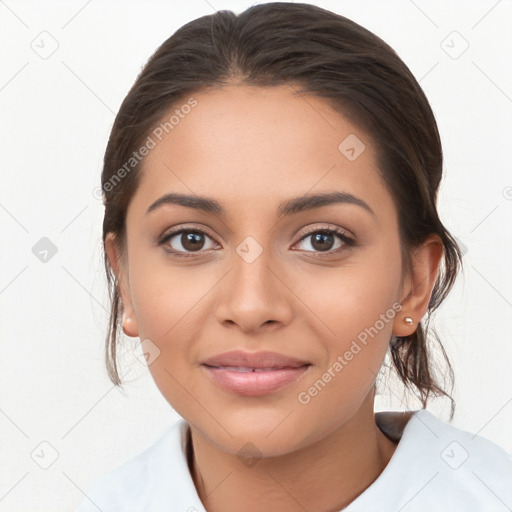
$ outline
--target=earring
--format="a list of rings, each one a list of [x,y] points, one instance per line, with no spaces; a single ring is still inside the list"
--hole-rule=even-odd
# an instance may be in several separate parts
[[[405,316],[404,321],[407,325],[412,325],[414,322],[412,318],[410,317],[406,317]]]
[[[124,333],[128,336],[133,336],[129,333],[130,329],[130,326],[132,322],[132,318],[127,316],[125,312],[124,314],[123,312],[121,325]]]

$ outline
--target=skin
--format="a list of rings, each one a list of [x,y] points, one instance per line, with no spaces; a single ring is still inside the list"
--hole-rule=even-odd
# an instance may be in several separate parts
[[[403,336],[413,332],[426,311],[442,253],[441,243],[434,235],[413,252],[413,273],[403,274],[396,206],[377,170],[372,139],[318,97],[294,95],[292,87],[257,88],[235,83],[193,95],[199,103],[145,159],[142,179],[127,211],[127,250],[119,252],[113,236],[107,237],[106,252],[119,281],[124,310],[123,327],[126,334],[150,340],[161,352],[148,368],[167,402],[191,425],[194,460],[192,472],[198,493],[208,511],[312,510],[323,511],[338,510],[350,503],[380,475],[397,446],[376,427],[373,409],[376,376],[381,366],[392,334]],[[234,349],[251,352],[271,350],[310,362],[313,366],[298,380],[270,394],[256,397],[240,396],[217,387],[199,365],[204,359]],[[298,402],[298,393],[308,390],[349,347],[354,339],[397,302],[403,307],[307,405]],[[355,204],[337,203],[279,218],[276,206],[282,201],[309,193],[345,191],[367,202],[373,213]],[[204,247],[187,258],[170,255],[157,241],[174,225],[205,230]],[[172,192],[207,196],[218,200],[226,210],[225,216],[197,211],[183,206],[165,205],[146,215],[147,208],[162,195]],[[333,235],[329,258],[323,258],[304,227],[338,227],[357,240],[352,248]],[[337,147],[350,134],[355,134],[367,147],[355,161],[349,161]],[[263,252],[250,264],[235,251],[247,235],[256,240]],[[248,465],[236,454],[248,443],[257,453],[256,464]],[[186,253],[178,234],[166,246]],[[404,323],[406,315],[415,319],[412,326]]]

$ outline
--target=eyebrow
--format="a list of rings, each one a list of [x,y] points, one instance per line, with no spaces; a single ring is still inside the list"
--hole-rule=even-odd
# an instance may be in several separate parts
[[[333,204],[344,203],[356,205],[361,207],[373,215],[376,214],[365,201],[349,193],[337,191],[327,193],[311,194],[286,200],[278,205],[278,217],[290,216],[296,213],[305,211]],[[164,205],[177,205],[219,215],[225,215],[226,211],[220,203],[214,199],[206,197],[176,193],[170,193],[164,195],[151,204],[147,210],[146,215]]]

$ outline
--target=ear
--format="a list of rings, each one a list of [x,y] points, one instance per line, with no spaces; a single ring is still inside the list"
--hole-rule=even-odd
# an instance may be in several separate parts
[[[424,243],[415,250],[411,256],[411,273],[406,277],[402,291],[402,298],[401,302],[402,308],[399,315],[396,316],[393,327],[393,334],[396,336],[408,336],[414,333],[419,323],[427,311],[432,291],[438,275],[440,262],[443,255],[443,245],[441,240],[437,235],[433,234],[428,237]],[[413,318],[411,324],[404,323],[407,317]]]
[[[122,307],[122,325],[124,333],[128,336],[133,337],[138,336],[138,326],[133,306],[129,284],[127,262],[122,256],[116,242],[115,236],[112,232],[106,235],[105,244],[105,250],[109,263],[116,278],[118,285],[117,290],[120,296]]]

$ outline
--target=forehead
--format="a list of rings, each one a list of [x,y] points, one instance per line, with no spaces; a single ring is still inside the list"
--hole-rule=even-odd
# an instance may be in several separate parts
[[[365,197],[367,202],[389,200],[385,186],[377,170],[373,145],[368,135],[320,98],[311,95],[294,94],[295,89],[289,86],[269,87],[256,87],[241,85],[231,85],[191,95],[197,104],[192,108],[179,108],[189,102],[187,97],[163,116],[163,124],[173,116],[171,127],[160,141],[153,135],[155,146],[145,158],[139,187],[132,202],[133,208],[141,210],[165,193],[177,192],[215,197],[239,212],[259,206],[268,208],[269,202],[279,202],[287,198],[322,191],[338,190]]]

